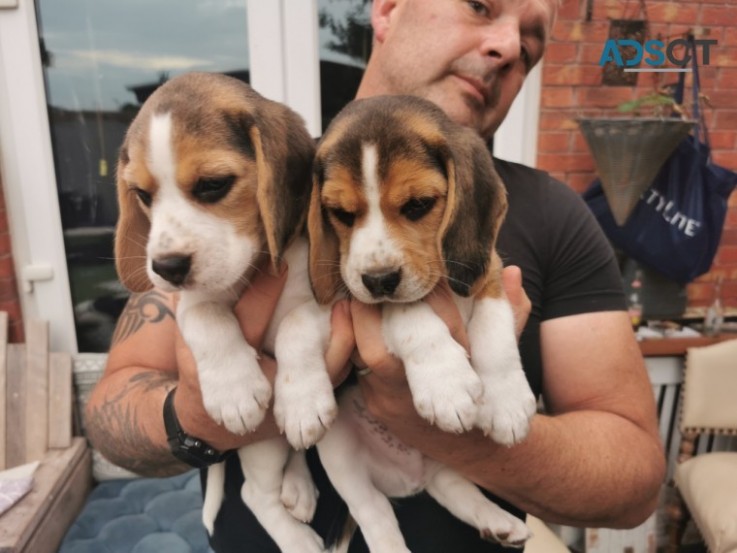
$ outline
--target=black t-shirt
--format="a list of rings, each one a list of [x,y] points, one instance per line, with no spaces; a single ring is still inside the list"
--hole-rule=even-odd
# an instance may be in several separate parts
[[[505,265],[518,265],[522,271],[524,288],[532,303],[532,311],[520,341],[522,363],[533,392],[538,396],[543,386],[539,332],[541,322],[552,318],[588,312],[625,309],[625,305],[620,276],[612,250],[598,225],[583,202],[571,189],[542,172],[521,165],[495,160],[497,169],[508,189],[509,209],[498,238],[497,249]],[[514,551],[480,539],[478,531],[457,519],[425,492],[416,496],[393,501],[398,520],[409,549],[416,553],[492,553]],[[211,544],[216,553],[278,553],[276,546],[245,506],[239,496],[243,479],[236,455],[230,457],[226,471],[226,496],[217,518]],[[320,496],[312,526],[324,537],[338,535],[347,510],[328,481],[313,447],[308,453],[308,459]],[[368,551],[359,531],[354,537],[348,553],[364,553]],[[522,511],[487,493],[490,498],[517,516],[525,517]]]

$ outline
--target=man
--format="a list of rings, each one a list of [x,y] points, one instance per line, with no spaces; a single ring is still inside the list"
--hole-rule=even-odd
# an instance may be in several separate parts
[[[520,341],[524,366],[534,391],[542,394],[548,414],[534,417],[528,439],[512,449],[498,446],[475,431],[453,436],[430,426],[415,413],[401,365],[382,346],[378,309],[356,303],[339,305],[333,312],[333,332],[327,361],[335,383],[340,381],[354,342],[370,373],[359,379],[370,412],[405,442],[462,473],[518,514],[526,511],[550,522],[583,526],[627,527],[641,523],[654,509],[664,470],[664,458],[659,441],[651,388],[626,314],[616,263],[598,227],[574,193],[537,171],[499,161],[497,167],[508,188],[510,208],[497,245],[505,264],[520,266],[505,270],[506,291],[523,312],[529,295],[529,317]],[[490,138],[505,116],[527,73],[542,56],[557,7],[555,0],[373,0],[374,47],[357,97],[381,94],[415,94],[434,101],[455,120]],[[141,473],[164,475],[187,469],[168,451],[161,414],[166,391],[177,385],[175,404],[182,428],[222,451],[277,434],[271,416],[253,435],[232,436],[205,415],[191,357],[179,338],[173,318],[174,298],[155,292],[132,298],[123,316],[144,322],[136,331],[115,336],[106,373],[90,399],[88,427],[91,439],[111,460]],[[481,541],[469,527],[454,519],[425,494],[398,502],[397,514],[410,550],[420,553],[456,551],[504,551]],[[222,507],[213,542],[216,551],[273,551],[236,497]],[[263,276],[236,307],[248,342],[257,348],[285,278]],[[311,467],[322,491],[314,526],[325,535],[335,514],[329,487],[313,455]],[[439,293],[430,300],[461,340],[463,336],[455,311]],[[228,464],[229,487],[239,486],[237,463]],[[263,355],[263,369],[273,375],[274,362]],[[350,552],[366,550],[357,539]]]

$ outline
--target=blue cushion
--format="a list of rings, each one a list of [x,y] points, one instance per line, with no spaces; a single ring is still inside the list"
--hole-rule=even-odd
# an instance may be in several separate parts
[[[194,470],[184,474],[167,478],[144,478],[129,480],[110,480],[98,484],[90,494],[84,508],[66,534],[58,553],[211,553],[201,518],[202,498],[198,471]]]

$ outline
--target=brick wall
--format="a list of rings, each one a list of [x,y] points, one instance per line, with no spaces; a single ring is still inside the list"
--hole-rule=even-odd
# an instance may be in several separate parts
[[[2,178],[0,174],[0,311],[8,311],[9,319],[9,340],[15,343],[24,341],[21,311],[17,285],[15,276],[8,222],[3,190],[2,185]]]
[[[558,19],[545,59],[541,104],[538,165],[581,193],[595,177],[594,162],[575,121],[578,116],[603,116],[616,114],[616,106],[676,80],[675,74],[659,73],[640,73],[637,86],[603,86],[602,69],[598,64],[613,19],[643,19],[639,0],[591,0],[591,19],[587,21],[587,0],[563,0]],[[701,68],[702,92],[708,96],[712,105],[706,115],[715,162],[737,171],[737,2],[731,0],[645,1],[650,38],[659,38],[665,42],[682,37],[691,30],[699,38],[717,39],[719,45],[711,48],[710,66]],[[689,307],[703,307],[711,301],[715,281],[720,276],[724,278],[723,299],[728,307],[737,308],[737,192],[730,199],[730,207],[719,250],[711,271],[688,286]]]

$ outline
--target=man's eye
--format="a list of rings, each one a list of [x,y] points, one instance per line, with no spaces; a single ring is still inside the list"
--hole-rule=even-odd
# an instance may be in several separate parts
[[[533,60],[530,51],[523,47],[521,47],[520,57],[527,71],[531,69],[533,64]]]
[[[140,188],[136,187],[131,190],[137,195],[139,199],[145,206],[150,207],[152,202],[152,197],[150,193]]]
[[[474,12],[480,14],[485,15],[489,12],[487,8],[482,2],[474,0],[470,0],[468,4]]]
[[[236,178],[232,175],[222,177],[206,178],[202,178],[197,181],[194,186],[192,192],[196,199],[204,203],[214,203],[225,197],[232,187]]]
[[[411,221],[416,221],[423,217],[432,210],[436,202],[436,198],[428,197],[423,198],[413,198],[406,202],[400,209],[401,214]]]
[[[340,208],[330,208],[329,211],[337,220],[343,224],[348,227],[352,227],[355,221],[355,213],[349,212]]]

